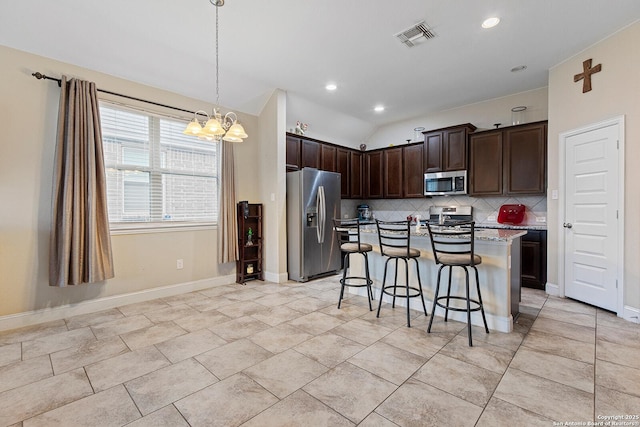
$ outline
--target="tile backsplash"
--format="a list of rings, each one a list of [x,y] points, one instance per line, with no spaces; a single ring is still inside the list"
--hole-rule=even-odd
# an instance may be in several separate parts
[[[361,200],[342,200],[341,209],[343,217],[357,217],[357,206],[361,204],[369,204],[375,218],[382,220],[401,220],[411,216],[420,215],[422,219],[428,218],[430,206],[462,206],[469,205],[473,206],[473,217],[477,224],[487,225],[496,224],[499,209],[502,204],[522,204],[526,206],[525,218],[522,225],[546,226],[547,202],[546,196],[498,197],[485,197],[479,198],[464,195],[460,196],[448,196],[419,199],[383,199]]]

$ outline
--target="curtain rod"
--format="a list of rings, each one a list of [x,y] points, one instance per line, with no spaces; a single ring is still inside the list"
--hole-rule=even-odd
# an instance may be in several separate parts
[[[143,99],[102,89],[97,89],[98,92],[100,92],[120,97],[142,102],[158,106],[175,110],[192,114],[196,112],[172,106]],[[61,79],[56,78],[47,76],[39,72],[34,72],[36,73],[32,73],[32,76],[39,80],[43,79],[48,80],[57,81],[59,88],[61,85]]]

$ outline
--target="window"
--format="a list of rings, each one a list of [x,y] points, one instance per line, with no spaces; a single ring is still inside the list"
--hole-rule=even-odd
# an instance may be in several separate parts
[[[218,222],[217,144],[181,134],[185,126],[184,121],[129,109],[101,102],[100,111],[107,185],[109,220],[112,226],[140,223],[148,225],[169,225]]]

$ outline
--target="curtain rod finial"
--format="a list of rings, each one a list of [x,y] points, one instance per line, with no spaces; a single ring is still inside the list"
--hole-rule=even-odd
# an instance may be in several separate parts
[[[32,73],[32,77],[33,76],[37,79],[42,79],[46,77],[46,76],[39,72],[34,72],[36,73]]]

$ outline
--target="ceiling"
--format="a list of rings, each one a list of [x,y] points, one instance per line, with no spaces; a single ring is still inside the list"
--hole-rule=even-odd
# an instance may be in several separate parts
[[[279,88],[296,97],[365,122],[375,128],[393,122],[548,85],[548,69],[640,18],[640,0],[409,0],[389,1],[373,0],[277,1],[229,0],[219,11],[220,33],[220,105],[257,116],[274,89]],[[0,44],[215,103],[215,8],[206,0],[121,0],[99,1],[75,0],[24,0],[0,2]],[[394,35],[423,20],[437,36],[410,49],[401,44]],[[491,16],[501,17],[501,23],[493,29],[481,29],[482,20]],[[338,89],[332,93],[325,90],[327,82],[337,83]],[[372,111],[375,104],[382,104],[387,108],[382,114]],[[520,64],[528,67],[520,73],[509,72]]]

